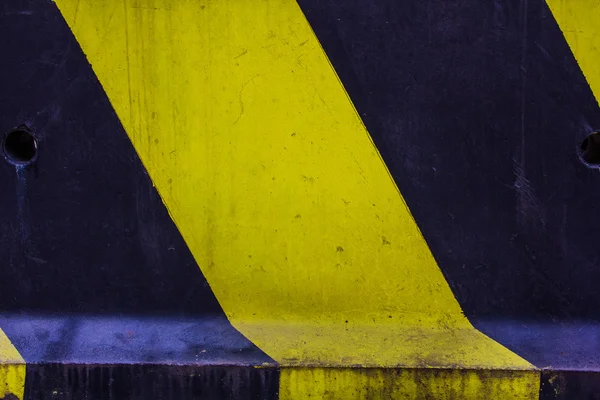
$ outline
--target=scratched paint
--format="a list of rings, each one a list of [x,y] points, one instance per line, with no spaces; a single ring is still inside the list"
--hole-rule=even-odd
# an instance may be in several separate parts
[[[21,165],[15,165],[16,179],[17,181],[16,188],[17,216],[19,223],[19,232],[21,236],[22,244],[27,244],[29,236],[29,231],[27,215],[27,199],[26,192],[27,188],[26,175],[24,171],[25,166]]]

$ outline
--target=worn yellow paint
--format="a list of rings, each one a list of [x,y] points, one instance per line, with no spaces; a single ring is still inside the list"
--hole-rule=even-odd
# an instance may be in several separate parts
[[[0,398],[4,397],[9,394],[12,394],[19,399],[24,399],[24,391],[26,368],[25,362],[17,350],[2,330],[0,330]]]
[[[169,211],[233,325],[282,365],[344,365],[473,367],[526,370],[534,367],[473,328],[464,316],[361,121],[296,2],[288,0],[178,0],[57,0],[56,2],[81,45]]]
[[[394,370],[375,368],[364,369],[354,368],[333,369],[329,368],[283,368],[281,379],[287,382],[280,387],[279,396],[281,400],[307,398],[331,400],[396,399],[435,399],[440,400],[451,399],[470,400],[479,399],[483,400],[496,399],[537,399],[539,391],[539,377],[535,371],[522,372],[495,370],[480,371],[453,369],[404,369]],[[497,396],[502,393],[506,396]]]
[[[267,321],[251,323],[239,322],[235,325],[256,343],[262,349],[278,349],[276,360],[283,366],[317,365],[328,366],[403,367],[430,367],[491,368],[521,370],[528,370],[532,366],[473,328],[411,326],[403,324],[329,324],[305,322],[275,322]]]
[[[590,86],[597,100],[600,101],[600,65],[598,61],[600,58],[600,26],[598,22],[600,21],[600,2],[597,0],[546,0],[549,6]]]

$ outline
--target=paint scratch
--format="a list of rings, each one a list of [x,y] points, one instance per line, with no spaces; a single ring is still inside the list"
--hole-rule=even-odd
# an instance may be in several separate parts
[[[234,57],[234,59],[237,59],[243,56],[249,52],[247,51],[249,50],[245,49],[240,54]]]
[[[530,181],[526,177],[525,171],[521,163],[520,163],[515,159],[513,159],[514,165],[514,170],[515,178],[514,187],[517,193],[517,204],[516,206],[518,214],[524,217],[532,217],[537,218],[545,226],[545,221],[542,215],[536,195]]]
[[[241,88],[239,94],[240,112],[237,118],[232,125],[236,125],[244,114],[244,104],[242,99],[243,93],[248,84],[254,81],[255,78],[259,76],[259,74],[257,74],[244,83]]]

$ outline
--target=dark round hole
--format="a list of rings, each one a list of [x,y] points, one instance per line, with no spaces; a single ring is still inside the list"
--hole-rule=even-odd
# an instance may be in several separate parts
[[[4,139],[3,148],[6,158],[11,162],[15,164],[26,164],[34,160],[37,154],[37,141],[34,135],[30,131],[25,128],[18,128],[6,134]]]
[[[600,165],[600,132],[594,132],[585,138],[581,145],[581,156],[583,160],[587,163],[591,165]]]

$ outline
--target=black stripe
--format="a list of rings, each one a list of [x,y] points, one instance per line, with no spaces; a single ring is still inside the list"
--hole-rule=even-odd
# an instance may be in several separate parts
[[[172,400],[184,400],[253,399],[260,400],[277,398],[279,372],[275,369],[259,369],[251,367],[221,366],[210,366],[200,367],[169,365],[80,365],[47,364],[43,365],[27,365],[26,391],[28,400],[45,400],[49,399],[74,400],[86,399],[93,400],[144,400],[149,399]]]
[[[587,399],[594,400],[600,398],[600,377],[597,371],[543,371],[541,377],[540,400],[570,400]]]

